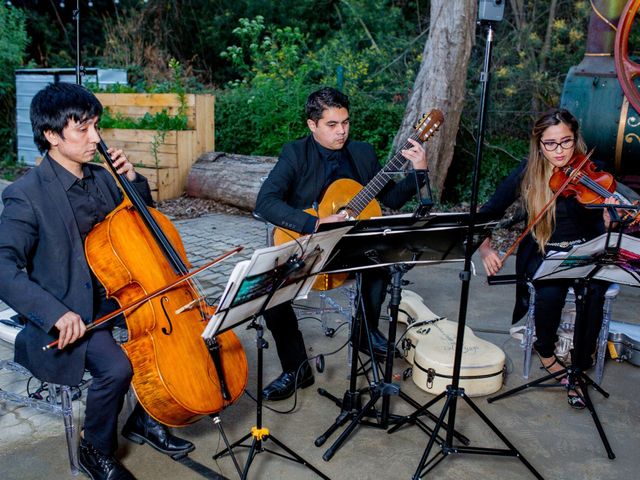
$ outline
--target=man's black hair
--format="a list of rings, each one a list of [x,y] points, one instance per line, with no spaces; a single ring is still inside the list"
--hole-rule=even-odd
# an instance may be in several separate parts
[[[325,87],[310,94],[305,105],[305,111],[307,118],[317,123],[322,117],[324,109],[333,108],[344,108],[349,110],[349,100],[347,96],[336,89],[329,87]]]
[[[103,110],[102,106],[93,93],[79,85],[61,82],[48,85],[37,93],[32,100],[30,108],[30,117],[35,143],[39,150],[43,153],[49,150],[51,146],[44,135],[47,130],[58,134],[63,138],[63,130],[70,119],[79,122],[101,115]]]

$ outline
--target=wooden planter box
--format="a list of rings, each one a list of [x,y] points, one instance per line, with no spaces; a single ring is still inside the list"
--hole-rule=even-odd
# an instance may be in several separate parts
[[[123,149],[132,163],[141,174],[148,178],[155,202],[180,196],[184,192],[189,171],[192,165],[201,154],[215,149],[214,134],[214,106],[215,96],[209,95],[187,94],[187,114],[189,130],[160,132],[153,130],[119,129],[102,129],[101,134],[107,146]],[[147,113],[154,114],[166,109],[170,115],[176,115],[180,104],[176,94],[96,94],[104,107],[108,107],[112,114],[119,113],[124,116],[135,118],[143,116]],[[157,155],[154,155],[152,146],[154,142],[159,143],[157,147]]]

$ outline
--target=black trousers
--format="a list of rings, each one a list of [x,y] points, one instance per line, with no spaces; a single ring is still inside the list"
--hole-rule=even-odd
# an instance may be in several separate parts
[[[115,341],[109,329],[98,329],[89,335],[85,364],[92,377],[87,396],[84,429],[84,439],[104,454],[109,455],[113,454],[117,448],[117,425],[118,417],[131,381],[133,373],[130,362],[123,350]]]
[[[533,344],[536,350],[542,357],[549,357],[553,356],[557,339],[557,332],[561,319],[561,314],[569,286],[573,286],[576,296],[576,319],[574,331],[572,357],[572,365],[584,370],[590,368],[593,362],[591,357],[595,351],[598,337],[602,324],[604,299],[609,283],[597,280],[590,281],[585,289],[583,284],[569,279],[558,280],[543,280],[534,282],[535,292],[535,324],[537,341]],[[584,296],[584,302],[580,301],[580,296]]]
[[[264,312],[264,317],[267,327],[271,332],[275,342],[278,355],[284,372],[295,372],[301,364],[308,360],[305,344],[301,331],[299,330],[297,318],[290,302],[286,302]],[[387,287],[390,281],[390,272],[383,267],[363,271],[360,284],[361,304],[358,309],[358,315],[363,316],[371,330],[378,328],[381,308],[386,296]]]

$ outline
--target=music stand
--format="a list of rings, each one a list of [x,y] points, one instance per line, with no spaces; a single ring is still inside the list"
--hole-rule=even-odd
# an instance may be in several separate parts
[[[640,239],[610,230],[607,233],[572,248],[566,252],[558,252],[547,256],[534,275],[534,280],[557,279],[574,279],[584,292],[591,280],[600,280],[640,287]],[[588,392],[588,387],[591,386],[606,398],[610,395],[579,368],[570,366],[530,382],[488,399],[490,403],[515,394],[532,387],[544,388],[565,386],[557,382],[550,384],[545,382],[566,374],[568,378],[567,389],[575,389],[576,385],[580,388],[586,407],[590,412],[609,459],[614,459],[615,455],[612,450]],[[580,321],[585,307],[585,295],[576,295],[576,322]],[[578,359],[583,345],[575,341],[573,347]]]
[[[350,385],[341,400],[321,389],[317,390],[320,394],[329,398],[341,408],[340,412],[331,426],[316,439],[315,446],[322,446],[331,434],[344,424],[349,423],[342,433],[323,455],[324,460],[329,461],[358,425],[387,429],[393,416],[390,413],[390,395],[398,395],[416,408],[419,404],[401,391],[398,385],[391,382],[393,371],[393,353],[395,346],[396,328],[402,288],[402,276],[414,265],[425,265],[456,261],[461,261],[464,254],[464,241],[468,233],[468,215],[463,213],[436,213],[421,217],[410,215],[388,216],[358,221],[350,231],[340,239],[334,250],[333,257],[323,269],[323,273],[361,272],[369,268],[391,267],[391,293],[389,303],[390,321],[386,362],[382,382],[378,377],[375,364],[372,371],[374,379],[368,387],[370,400],[362,406],[361,395],[365,390],[357,389],[357,356],[359,335],[353,335]],[[475,238],[483,238],[496,222],[486,221],[475,224],[474,232]],[[352,331],[358,332],[359,315],[355,316]],[[375,409],[375,404],[382,398],[382,406],[379,414]],[[373,415],[378,423],[365,421],[363,417]],[[455,432],[456,437],[468,445],[467,438]],[[437,417],[426,410],[421,412],[436,421]],[[431,434],[430,428],[416,420],[419,426]],[[363,327],[368,328],[365,321]]]
[[[267,309],[287,301],[306,296],[314,283],[314,277],[326,261],[336,242],[350,227],[346,227],[328,232],[305,237],[277,246],[256,250],[249,261],[244,261],[237,264],[229,279],[218,308],[202,335],[208,343],[214,340],[216,335],[241,324],[250,321],[248,328],[254,328],[256,332],[257,364],[257,385],[256,424],[249,433],[212,457],[217,459],[228,453],[232,455],[235,447],[249,448],[249,455],[240,476],[243,480],[247,478],[249,470],[256,455],[264,451],[304,465],[323,479],[330,479],[276,437],[262,423],[263,350],[269,346],[263,338],[264,327],[258,319]],[[265,448],[263,443],[270,440],[288,455]],[[252,437],[250,446],[242,443]]]
[[[480,80],[482,84],[480,106],[478,114],[478,130],[475,161],[473,169],[471,197],[469,211],[469,225],[464,258],[464,270],[460,273],[461,285],[460,303],[452,377],[452,384],[447,386],[447,390],[426,404],[411,415],[405,418],[405,422],[414,421],[422,410],[446,396],[446,400],[432,434],[423,453],[413,478],[417,480],[436,466],[447,456],[454,453],[466,453],[517,457],[537,479],[543,478],[515,447],[466,395],[463,388],[459,387],[461,365],[471,273],[471,258],[474,250],[473,227],[476,221],[480,171],[485,125],[485,114],[488,101],[488,89],[490,76],[490,63],[494,32],[492,22],[501,19],[501,15],[494,16],[500,9],[504,10],[504,3],[480,10],[480,23],[486,25],[487,36],[482,74]],[[458,397],[462,398],[467,404],[500,439],[509,448],[503,449],[470,447],[454,445],[453,441]],[[446,440],[440,444],[441,450],[429,458],[439,430],[444,426],[444,419],[448,412],[448,420]],[[395,431],[403,423],[398,423],[388,433]]]

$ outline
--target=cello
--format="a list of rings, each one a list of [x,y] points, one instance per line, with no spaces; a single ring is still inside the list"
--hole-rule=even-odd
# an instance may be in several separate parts
[[[206,341],[201,335],[214,308],[208,305],[195,282],[191,280],[179,284],[124,313],[129,334],[127,342],[121,345],[130,360],[134,372],[132,385],[140,404],[151,417],[168,426],[183,426],[194,422],[204,416],[218,412],[239,398],[246,387],[248,370],[245,353],[241,344],[234,332],[228,331]],[[105,144],[101,139],[98,149],[125,194],[123,202],[89,233],[85,241],[85,253],[89,266],[106,291],[107,297],[114,297],[120,305],[128,305],[186,275],[190,267],[182,241],[175,227],[163,214],[147,206],[126,177],[116,172]]]

